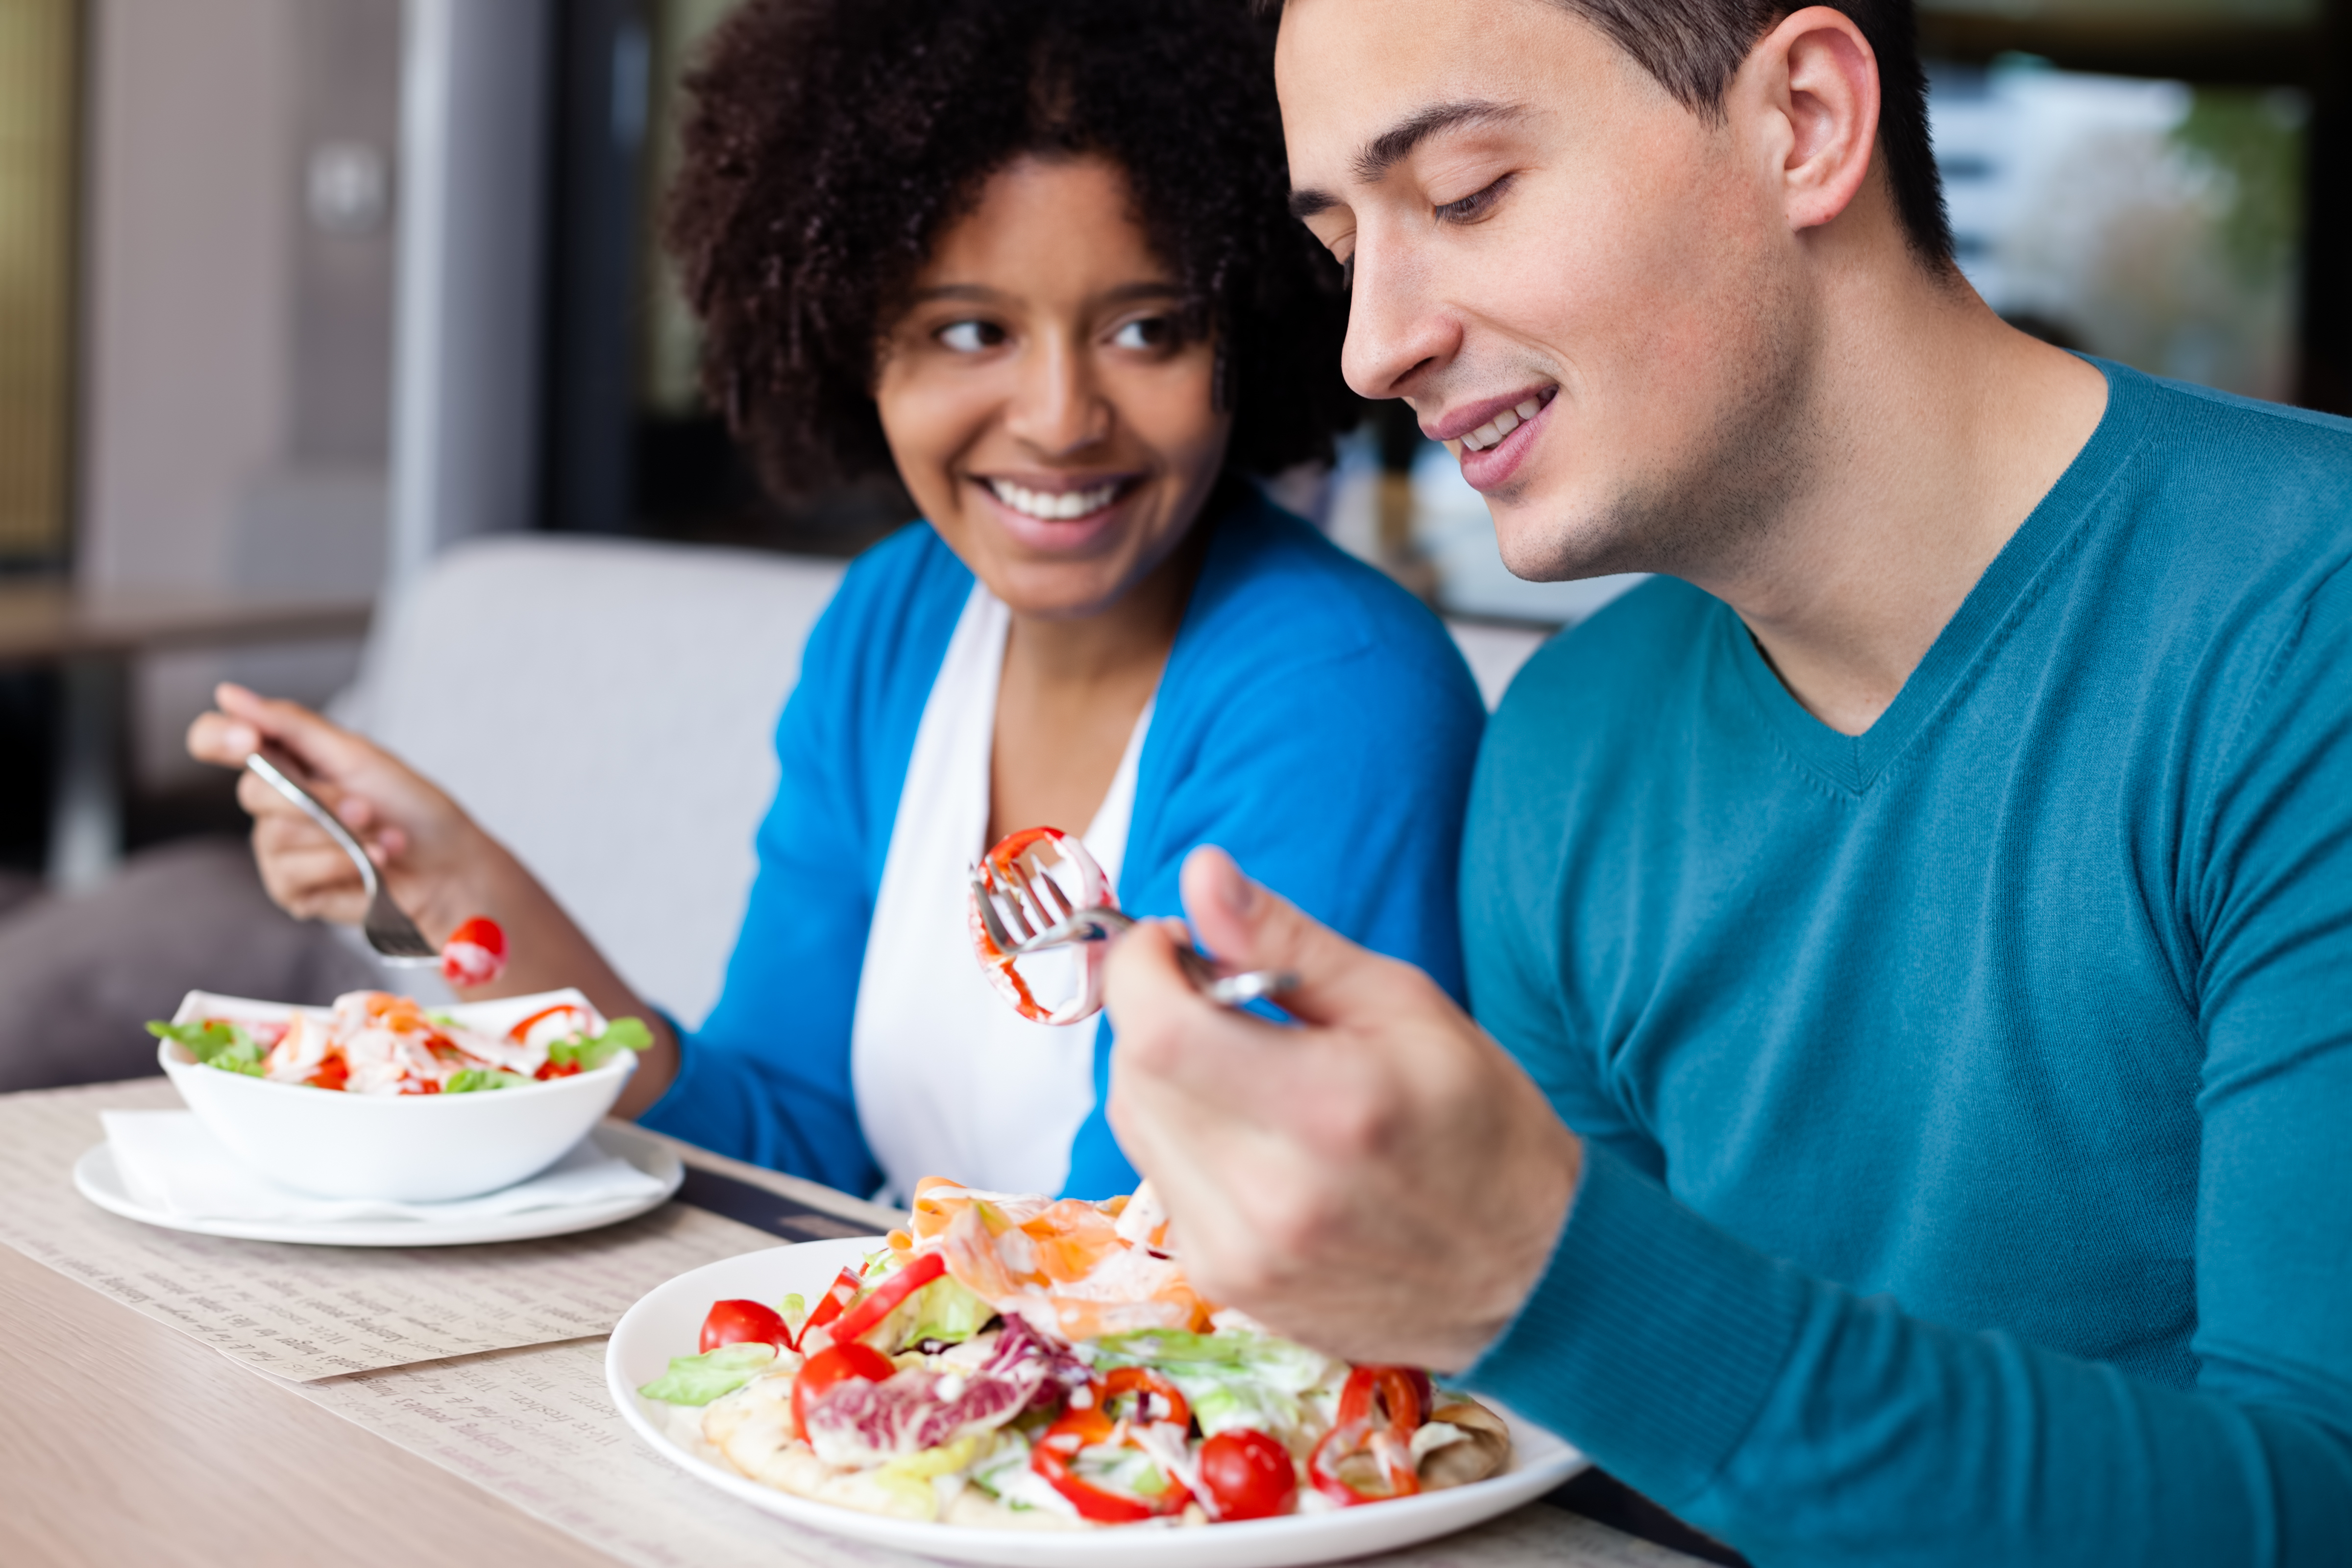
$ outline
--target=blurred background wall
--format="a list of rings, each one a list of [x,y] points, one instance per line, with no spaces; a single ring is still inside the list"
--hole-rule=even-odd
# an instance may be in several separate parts
[[[383,577],[394,244],[393,169],[399,132],[401,0],[103,0],[86,7],[87,151],[81,467],[72,570],[87,588],[370,595]],[[131,734],[138,782],[154,795],[206,782],[184,758],[178,736],[215,680],[229,677],[317,702],[348,680],[357,662],[356,639],[159,656],[142,662],[134,687]]]

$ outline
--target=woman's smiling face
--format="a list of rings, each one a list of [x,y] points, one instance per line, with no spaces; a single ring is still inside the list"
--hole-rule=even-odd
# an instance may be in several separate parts
[[[882,426],[902,479],[927,518],[973,573],[1019,616],[1083,617],[1105,610],[1171,555],[1197,519],[1223,466],[1232,419],[1213,407],[1214,345],[1183,331],[1178,282],[1137,225],[1124,171],[1101,157],[1021,158],[989,178],[974,208],[942,234],[883,344],[874,389]]]

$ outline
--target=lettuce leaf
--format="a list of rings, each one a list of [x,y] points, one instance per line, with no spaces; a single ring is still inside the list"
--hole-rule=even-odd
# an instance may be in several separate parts
[[[152,1021],[145,1026],[152,1036],[182,1043],[198,1063],[249,1076],[262,1076],[266,1051],[243,1026],[220,1020],[179,1025]]]
[[[499,1068],[483,1069],[468,1068],[457,1072],[443,1085],[441,1092],[445,1094],[481,1092],[532,1084],[534,1080],[523,1075]]]
[[[1278,1436],[1301,1429],[1307,1415],[1302,1397],[1344,1375],[1345,1364],[1302,1345],[1273,1336],[1227,1330],[1205,1335],[1171,1330],[1148,1330],[1103,1337],[1092,1342],[1097,1367],[1143,1366],[1162,1373],[1184,1394],[1205,1436],[1234,1429],[1258,1429]]]
[[[967,1341],[996,1315],[995,1308],[949,1276],[942,1276],[917,1290],[898,1310],[910,1316],[912,1324],[898,1342],[912,1347],[929,1341],[952,1344]]]
[[[644,1021],[635,1017],[623,1017],[610,1020],[603,1033],[593,1037],[577,1037],[551,1044],[548,1050],[549,1059],[559,1067],[577,1066],[581,1071],[591,1071],[604,1065],[623,1050],[644,1052],[653,1045],[653,1033]]]
[[[746,1342],[725,1345],[705,1354],[671,1358],[667,1373],[637,1390],[642,1396],[670,1404],[702,1406],[748,1383],[777,1359],[774,1347],[762,1343]]]

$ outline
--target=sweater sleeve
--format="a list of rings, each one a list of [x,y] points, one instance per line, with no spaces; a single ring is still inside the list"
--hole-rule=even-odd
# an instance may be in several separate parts
[[[846,584],[810,635],[800,677],[777,726],[780,784],[757,836],[757,873],[719,1000],[700,1027],[681,1039],[681,1071],[670,1089],[641,1119],[646,1125],[728,1155],[861,1194],[876,1190],[882,1173],[858,1127],[851,1079],[852,1026],[872,902],[863,867],[866,805],[856,775],[858,616],[853,585]]]
[[[2340,1151],[2352,1101],[2352,591],[2341,575],[2320,588],[2256,682],[2185,841],[2179,917],[2196,940],[2196,1005],[2207,1051],[2200,1084],[2195,1387],[2173,1388],[2035,1346],[2002,1331],[1955,1331],[1775,1262],[1683,1205],[1612,1135],[1588,1142],[1582,1184],[1543,1280],[1469,1380],[1576,1442],[1612,1473],[1764,1563],[2339,1563],[2352,1560],[2352,1201]],[[1482,1011],[1534,1018],[1547,1005],[1524,965],[1496,965],[1477,975]],[[1563,1058],[1557,1030],[1537,1076],[1560,1087],[1564,1115],[1607,1097]]]

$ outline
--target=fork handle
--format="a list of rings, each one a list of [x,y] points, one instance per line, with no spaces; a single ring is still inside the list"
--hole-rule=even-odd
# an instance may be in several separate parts
[[[324,804],[284,772],[258,749],[246,758],[246,766],[308,816],[337,843],[358,870],[371,902],[379,891],[376,869],[357,840]]]
[[[1229,1008],[1239,1008],[1264,998],[1276,997],[1297,987],[1300,977],[1293,972],[1260,970],[1223,976],[1217,975],[1209,962],[1191,947],[1177,948],[1179,963],[1193,984],[1210,1002]]]

